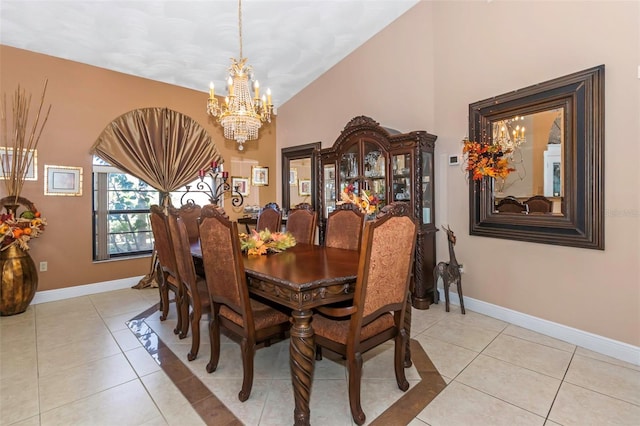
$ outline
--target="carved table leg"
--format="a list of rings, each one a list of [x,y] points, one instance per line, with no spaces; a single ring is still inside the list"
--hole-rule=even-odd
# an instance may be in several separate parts
[[[313,335],[313,330],[310,323],[312,314],[311,310],[297,311],[292,311],[293,322],[290,332],[290,363],[295,402],[294,419],[294,425],[310,425],[310,411],[309,406],[315,354],[315,345]]]
[[[412,365],[410,346],[411,334],[411,328],[412,306],[410,300],[411,295],[409,295],[407,301],[405,312],[404,323],[404,327],[406,331],[407,335],[407,339],[405,351],[404,367],[407,368],[411,367]]]

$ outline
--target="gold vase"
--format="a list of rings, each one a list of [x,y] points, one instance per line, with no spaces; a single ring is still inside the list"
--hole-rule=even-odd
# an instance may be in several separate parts
[[[33,299],[37,290],[38,278],[36,266],[28,251],[23,250],[16,245],[12,245],[6,249],[0,252],[0,272],[1,276],[0,299],[0,316],[8,316],[23,313],[27,308]]]

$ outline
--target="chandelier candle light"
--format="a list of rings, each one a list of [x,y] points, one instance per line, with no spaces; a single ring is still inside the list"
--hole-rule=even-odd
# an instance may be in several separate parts
[[[240,59],[231,58],[231,63],[227,85],[228,94],[225,98],[224,105],[220,105],[215,95],[214,84],[210,82],[207,112],[210,116],[217,118],[224,130],[224,138],[234,140],[238,143],[238,150],[243,151],[246,140],[256,140],[258,136],[258,131],[263,122],[271,123],[271,116],[273,112],[273,107],[270,88],[260,98],[260,89],[259,82],[253,79],[253,71],[251,66],[246,64],[247,58],[243,58],[242,43],[242,25],[241,0],[238,1]],[[254,93],[253,98],[251,94],[250,81]]]
[[[494,144],[497,144],[505,150],[509,150],[512,152],[526,141],[525,134],[525,127],[518,124],[518,121],[523,121],[525,116],[516,116],[515,118],[501,121],[494,125],[494,133],[493,138]]]
[[[244,197],[240,192],[237,186],[232,188],[228,181],[229,176],[227,171],[222,171],[222,166],[213,161],[210,165],[209,169],[203,169],[198,172],[199,182],[197,182],[195,190],[191,190],[191,185],[186,185],[186,191],[182,196],[180,200],[181,204],[195,204],[194,200],[188,198],[185,202],[185,197],[194,192],[201,192],[208,196],[210,203],[222,207],[221,203],[223,195],[227,192],[231,197],[231,202],[234,207],[238,207],[242,205],[244,201]],[[210,185],[204,180],[207,175],[211,178],[212,184]]]

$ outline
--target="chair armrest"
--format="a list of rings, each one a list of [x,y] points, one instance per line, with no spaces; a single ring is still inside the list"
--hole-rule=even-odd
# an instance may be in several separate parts
[[[321,306],[316,308],[318,312],[328,316],[337,317],[342,317],[349,316],[357,312],[357,308],[355,306],[341,307],[337,307]]]

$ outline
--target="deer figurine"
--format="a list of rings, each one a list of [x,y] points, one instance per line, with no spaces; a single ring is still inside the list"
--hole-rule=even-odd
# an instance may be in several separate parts
[[[455,233],[448,227],[446,229],[443,225],[442,228],[447,234],[450,258],[449,262],[439,262],[433,272],[435,285],[440,276],[443,281],[443,286],[445,294],[446,308],[446,312],[450,312],[449,303],[449,286],[454,283],[457,285],[457,290],[460,302],[461,313],[465,314],[462,289],[460,268],[454,253],[454,248],[456,241]]]

